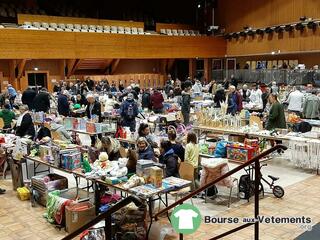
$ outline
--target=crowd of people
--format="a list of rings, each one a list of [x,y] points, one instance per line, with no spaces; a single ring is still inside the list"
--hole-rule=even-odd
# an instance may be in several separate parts
[[[265,128],[269,130],[277,128],[286,128],[285,109],[302,117],[314,119],[320,119],[320,100],[317,90],[308,85],[307,92],[302,92],[299,86],[292,87],[284,101],[279,102],[279,86],[274,82],[269,86],[263,86],[258,84],[240,85],[234,76],[220,84],[213,80],[207,85],[196,79],[187,78],[184,82],[177,79],[173,80],[169,74],[163,89],[141,89],[132,79],[129,86],[125,87],[122,81],[118,84],[110,83],[106,80],[95,82],[89,78],[84,81],[68,82],[62,81],[55,85],[52,94],[45,88],[28,88],[21,93],[15,90],[13,86],[9,85],[6,90],[2,92],[0,99],[1,106],[0,117],[3,121],[3,129],[13,131],[19,137],[29,136],[33,139],[39,141],[46,136],[57,135],[64,141],[73,141],[70,134],[64,127],[63,118],[73,116],[73,109],[84,108],[84,117],[92,121],[103,122],[103,111],[107,109],[118,109],[121,117],[121,126],[129,128],[132,133],[138,135],[136,143],[138,159],[147,159],[157,161],[166,165],[167,176],[179,176],[179,162],[184,161],[190,163],[196,171],[198,167],[199,149],[196,135],[192,132],[188,132],[185,144],[177,140],[177,133],[174,127],[167,130],[168,139],[159,142],[147,123],[141,123],[138,127],[136,121],[143,108],[158,114],[165,113],[165,100],[175,98],[181,110],[182,122],[187,126],[190,122],[190,114],[192,98],[201,96],[205,93],[211,97],[214,103],[213,107],[220,108],[223,104],[227,104],[227,113],[233,115],[239,113],[243,108],[243,104],[250,103],[254,106],[254,111],[260,112],[265,121]],[[92,143],[99,149],[108,153],[110,160],[116,160],[119,156],[120,144],[116,138],[98,136],[101,141],[96,141],[92,138]],[[33,112],[52,112],[55,108],[57,116],[49,126],[42,126],[36,131],[32,116]],[[19,115],[15,113],[18,108]]]

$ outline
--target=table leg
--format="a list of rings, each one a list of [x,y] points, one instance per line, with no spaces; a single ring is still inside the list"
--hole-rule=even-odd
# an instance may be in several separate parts
[[[148,203],[149,212],[150,222],[147,232],[147,239],[149,238],[149,234],[153,221],[153,216],[152,203],[153,199],[151,198],[149,198]]]

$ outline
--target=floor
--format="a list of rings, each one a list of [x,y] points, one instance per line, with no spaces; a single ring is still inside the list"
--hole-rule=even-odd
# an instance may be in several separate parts
[[[313,220],[313,224],[320,222],[320,208],[318,208],[320,198],[318,193],[320,192],[320,177],[308,171],[298,169],[291,165],[289,161],[284,157],[272,159],[262,171],[264,175],[271,174],[280,177],[279,184],[285,188],[286,193],[283,199],[277,199],[272,196],[267,194],[265,198],[260,201],[260,211],[261,215],[273,216],[310,216]],[[6,180],[0,180],[0,187],[7,189],[7,193],[0,196],[0,240],[37,239],[61,239],[66,233],[55,228],[42,217],[45,209],[41,207],[32,208],[29,201],[21,201],[16,197],[16,193],[12,189],[11,179]],[[200,210],[202,216],[208,215],[211,216],[249,217],[253,216],[253,200],[249,203],[243,200],[233,202],[229,209],[226,207],[225,202],[214,202],[204,203],[204,199],[194,199],[194,203]],[[294,225],[269,225],[261,224],[260,233],[260,239],[264,240],[293,239],[305,231]],[[185,239],[207,239],[232,228],[236,227],[237,225],[226,224],[222,225],[216,224],[207,224],[203,223],[198,231],[194,234],[186,236]],[[243,240],[253,239],[253,227],[250,227],[223,239],[230,239]],[[168,224],[167,219],[161,219],[160,224]],[[224,188],[219,189],[219,193],[224,194]],[[242,172],[235,176],[238,177],[245,173]],[[230,169],[237,165],[230,164]],[[69,183],[75,182],[71,177]],[[174,236],[167,239],[176,239]],[[156,240],[156,237],[151,240]]]

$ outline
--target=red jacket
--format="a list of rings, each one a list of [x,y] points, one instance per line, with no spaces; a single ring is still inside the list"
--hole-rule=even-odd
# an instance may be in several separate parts
[[[151,98],[150,98],[153,109],[162,109],[163,107],[164,98],[163,97],[161,93],[159,92],[154,92],[151,96]]]

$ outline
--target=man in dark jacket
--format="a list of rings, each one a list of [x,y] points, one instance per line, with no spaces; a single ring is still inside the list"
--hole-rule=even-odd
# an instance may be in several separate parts
[[[89,120],[90,119],[94,119],[92,118],[96,117],[98,118],[98,122],[102,122],[101,109],[101,104],[97,101],[95,99],[93,95],[92,94],[88,94],[87,97],[87,102],[88,102],[86,110],[86,114]]]
[[[158,89],[156,89],[153,94],[152,94],[150,98],[152,106],[153,111],[156,113],[162,113],[163,111],[163,104],[164,100],[163,96]]]
[[[221,106],[221,102],[225,102],[226,101],[225,90],[224,88],[220,83],[217,88],[216,95],[215,93],[214,100],[215,106],[216,108],[220,108]]]
[[[66,117],[70,115],[70,108],[68,100],[68,92],[69,91],[65,90],[63,92],[59,94],[58,99],[58,110],[59,114],[64,116]]]
[[[126,100],[121,104],[120,111],[123,122],[123,126],[130,127],[130,131],[133,132],[135,132],[136,128],[136,121],[135,119],[138,115],[138,107],[136,101],[135,103],[134,97],[132,93],[129,93]]]
[[[88,77],[85,82],[87,86],[90,91],[93,91],[94,87],[94,85],[95,85],[93,80],[92,80]]]
[[[16,126],[16,135],[20,137],[23,137],[27,135],[32,137],[32,140],[35,136],[35,130],[31,115],[30,114],[28,110],[28,106],[26,105],[21,105],[19,109],[21,113],[17,121]]]
[[[150,110],[152,109],[151,100],[150,102],[150,97],[151,97],[149,89],[146,89],[143,94],[142,97],[142,107],[143,109],[148,108]]]
[[[33,107],[33,103],[34,99],[36,96],[37,95],[35,90],[34,90],[29,87],[23,92],[22,96],[21,101],[22,99],[22,103],[28,105],[29,109],[32,109]]]
[[[179,164],[178,160],[178,156],[175,154],[173,148],[172,150],[172,145],[170,141],[166,140],[165,140],[160,143],[160,151],[161,155],[159,159],[159,162],[166,165],[166,177],[174,176],[175,177],[179,177],[179,173],[178,168]]]
[[[182,113],[184,119],[184,123],[185,125],[189,124],[190,119],[190,109],[191,97],[190,93],[191,87],[187,87],[182,93],[181,114]]]
[[[50,97],[48,93],[46,88],[42,88],[39,93],[34,99],[33,104],[33,109],[37,112],[47,112],[50,108]]]

